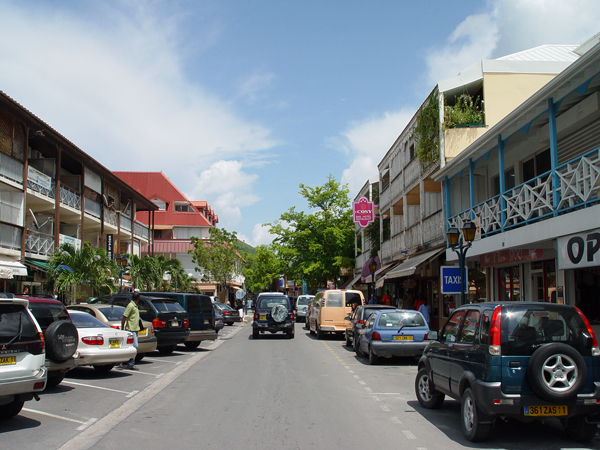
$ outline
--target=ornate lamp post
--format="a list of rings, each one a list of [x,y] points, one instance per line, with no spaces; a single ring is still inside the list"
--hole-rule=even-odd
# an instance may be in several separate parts
[[[372,278],[371,289],[371,295],[374,301],[375,295],[375,272],[377,268],[377,265],[374,259],[372,259],[368,266],[371,273]]]
[[[123,292],[122,291],[123,280],[123,276],[126,272],[128,267],[129,261],[127,257],[124,255],[119,254],[115,255],[115,260],[117,265],[119,269],[120,284],[119,293]]]
[[[456,227],[449,228],[447,232],[448,245],[457,253],[459,259],[460,281],[461,279],[460,294],[460,305],[465,305],[465,292],[466,288],[465,271],[466,263],[465,258],[467,251],[471,246],[476,234],[476,225],[470,221],[466,221],[462,229],[462,235]]]

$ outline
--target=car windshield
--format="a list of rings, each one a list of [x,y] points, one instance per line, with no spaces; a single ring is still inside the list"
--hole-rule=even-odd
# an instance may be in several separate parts
[[[186,312],[184,308],[176,301],[168,299],[153,299],[152,302],[155,306],[159,312]]]
[[[31,318],[27,313],[24,305],[10,304],[8,305],[0,305],[0,343],[5,344],[8,342],[30,341],[40,339],[34,324]]]
[[[425,322],[421,314],[415,311],[399,312],[391,311],[381,313],[378,321],[377,326],[382,328],[391,327],[389,328],[412,327],[422,327],[426,326]]]
[[[269,297],[263,297],[259,300],[258,309],[270,309],[277,305],[282,305],[286,307],[288,306],[288,302],[286,297],[267,296]]]
[[[125,310],[125,308],[120,306],[110,306],[112,307],[100,308],[99,309],[104,316],[105,316],[107,320],[112,321],[120,321],[123,314]]]
[[[80,311],[72,311],[71,318],[73,322],[77,328],[109,328],[109,326],[100,321],[88,313]]]
[[[302,297],[298,297],[297,301],[297,305],[307,305],[308,301],[309,301],[310,297],[304,297],[300,296]]]
[[[529,355],[537,348],[544,343],[559,342],[572,346],[581,351],[583,342],[581,338],[582,334],[587,332],[587,327],[575,309],[567,306],[550,304],[534,305],[515,305],[503,306],[501,342],[503,355]]]
[[[331,292],[327,297],[325,306],[328,307],[343,307],[344,305],[344,297],[343,293],[339,292]]]
[[[232,311],[233,309],[228,305],[221,303],[215,303],[215,307],[216,306],[221,310]]]

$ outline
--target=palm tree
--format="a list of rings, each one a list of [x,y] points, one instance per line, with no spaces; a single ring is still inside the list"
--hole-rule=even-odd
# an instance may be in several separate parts
[[[91,247],[89,243],[85,242],[80,250],[76,250],[72,245],[65,243],[58,248],[51,257],[48,264],[47,284],[49,288],[61,293],[66,293],[75,289],[74,298],[81,298],[87,290],[89,295],[103,295],[116,290],[115,280],[118,276],[118,268],[108,257],[104,249]]]

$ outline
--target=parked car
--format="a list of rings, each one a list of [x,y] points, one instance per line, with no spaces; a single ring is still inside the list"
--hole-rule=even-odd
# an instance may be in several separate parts
[[[305,321],[304,328],[310,331],[310,330],[311,317],[313,321],[314,320],[315,310],[316,312],[316,307],[314,306],[315,302],[314,298],[310,299],[309,299],[307,303],[307,307],[305,317]]]
[[[194,349],[198,347],[203,340],[217,340],[217,333],[215,327],[215,317],[210,296],[190,293],[153,292],[145,292],[144,295],[174,299],[188,312],[189,318],[190,332],[184,343],[187,349]]]
[[[179,343],[184,343],[190,333],[189,320],[189,315],[185,310],[176,300],[164,298],[141,295],[138,304],[141,320],[150,321],[154,327],[157,340],[157,349],[162,354],[169,354],[173,352]],[[125,307],[131,300],[131,293],[123,293],[104,296],[92,301],[92,304],[102,303],[103,304],[112,304]]]
[[[67,311],[81,311],[90,314],[101,322],[115,329],[121,329],[121,319],[126,307],[104,304],[77,304],[67,306]],[[145,355],[154,351],[157,349],[157,340],[152,322],[143,320],[142,321],[144,328],[138,332],[138,344],[137,353],[135,358],[137,362],[141,361]]]
[[[355,339],[359,334],[362,329],[363,329],[367,319],[373,312],[384,309],[389,310],[395,309],[394,307],[385,305],[360,305],[348,316],[346,318],[347,322],[346,331],[346,346],[353,346],[354,351],[358,353],[358,339]]]
[[[221,310],[222,317],[223,323],[230,326],[237,322],[241,322],[243,318],[241,318],[238,310],[234,309],[228,305],[220,302],[215,302],[214,305]]]
[[[346,318],[351,312],[353,303],[360,305],[364,304],[364,298],[361,291],[353,290],[327,290],[316,293],[314,300],[313,308],[309,317],[309,329],[311,334],[316,333],[318,339],[323,339],[326,332],[329,334],[343,335],[346,330]]]
[[[70,313],[71,318],[77,328],[79,336],[78,347],[79,357],[78,366],[93,366],[96,371],[103,373],[109,372],[117,363],[123,363],[128,361],[136,356],[136,350],[134,346],[134,337],[131,332],[119,330],[113,328],[97,319],[87,312],[73,310]]]
[[[68,312],[62,302],[53,299],[32,297],[28,297],[29,308],[41,328],[44,335],[46,355],[45,364],[48,370],[46,388],[55,387],[61,383],[66,373],[76,367],[79,356],[77,350],[78,335],[76,327],[72,322]]]
[[[313,299],[315,297],[312,295],[300,295],[297,299],[295,308],[296,322],[306,322],[306,316],[308,304],[309,300]]]
[[[220,308],[213,303],[212,304],[212,305],[215,317],[215,330],[217,333],[222,329],[224,328],[223,315]]]
[[[264,293],[258,295],[254,316],[254,320],[252,325],[253,339],[258,339],[260,333],[269,332],[273,333],[282,332],[286,334],[289,339],[294,338],[294,325],[295,321],[293,305],[288,296],[280,293]]]
[[[368,318],[364,328],[358,336],[358,350],[357,355],[368,355],[370,364],[377,364],[381,357],[408,357],[421,356],[428,343],[425,339],[429,328],[422,314],[413,310],[387,310],[383,309],[372,313]]]
[[[568,436],[576,441],[589,441],[595,437],[600,419],[600,349],[595,335],[587,319],[579,309],[568,305],[528,302],[505,303],[477,303],[461,306],[454,311],[439,333],[431,331],[429,335],[430,342],[419,362],[415,388],[418,401],[423,407],[432,409],[441,407],[447,395],[461,402],[461,427],[466,438],[472,442],[487,439],[496,420],[510,418],[526,422],[537,419],[559,418]]]
[[[13,298],[1,298],[0,303],[0,419],[8,419],[18,414],[22,410],[25,401],[34,399],[39,400],[37,393],[45,389],[47,378],[47,371],[45,364],[44,338],[40,327],[28,308],[29,300]]]

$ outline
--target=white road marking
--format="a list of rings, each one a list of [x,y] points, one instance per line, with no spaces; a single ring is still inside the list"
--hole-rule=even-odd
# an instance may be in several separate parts
[[[360,377],[361,376],[357,375],[352,376],[356,379],[360,379]]]
[[[371,393],[372,391],[372,389],[368,387],[366,387],[364,388],[366,392]]]
[[[353,370],[349,370],[349,373],[354,374],[355,372]],[[347,368],[349,369],[348,366]]]
[[[380,405],[381,410],[387,412],[391,411],[390,410],[390,408],[388,406],[384,405]]]
[[[135,390],[131,392],[127,395],[126,396],[127,398],[131,398],[132,397],[138,393],[139,393],[139,390]]]
[[[393,423],[398,424],[402,424],[402,421],[397,417],[390,417],[390,419]]]
[[[152,358],[144,357],[144,361],[159,362],[168,363],[178,365],[182,363],[182,361],[177,361],[179,362],[174,361],[170,361],[165,359],[156,358]]]
[[[345,368],[349,370],[351,368],[348,366],[344,366]],[[352,374],[352,371],[351,372]]]
[[[377,402],[380,402],[381,400],[378,396],[374,395],[372,395],[372,399]]]
[[[119,393],[125,394],[129,395],[132,392],[125,391],[109,388],[98,386],[80,383],[75,382],[68,380],[63,380],[62,384],[70,385],[79,386],[109,391]]]
[[[83,431],[84,430],[97,421],[97,419],[95,418],[91,418],[86,422],[81,425],[82,426],[77,427],[78,432],[79,431]]]
[[[374,395],[401,395],[398,393],[374,393]]]
[[[359,381],[359,384],[364,385],[366,385],[366,382],[364,381]]]
[[[407,438],[412,440],[417,439],[415,435],[409,430],[402,430],[402,432]]]
[[[82,421],[66,417],[40,411],[26,408],[21,409],[28,412],[58,419],[75,423],[82,425],[86,423]],[[96,420],[98,419],[94,419],[94,421]]]

